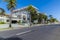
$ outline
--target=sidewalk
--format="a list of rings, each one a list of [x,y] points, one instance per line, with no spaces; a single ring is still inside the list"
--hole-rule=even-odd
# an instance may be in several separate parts
[[[18,26],[20,27],[14,27],[8,28],[10,27],[6,28],[0,28],[0,31],[7,31],[16,29],[20,29],[25,28],[24,26],[20,25]]]
[[[30,27],[28,28],[38,26],[49,25],[54,25],[52,24],[33,24],[35,25],[27,26],[19,25],[19,27],[15,27],[9,28],[1,28],[0,31],[7,31],[16,29],[20,29]]]
[[[12,28],[0,28],[0,31],[3,31],[12,30]]]

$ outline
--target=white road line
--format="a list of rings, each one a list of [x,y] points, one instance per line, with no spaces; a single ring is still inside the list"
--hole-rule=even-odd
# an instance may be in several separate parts
[[[33,31],[31,30],[23,32],[20,33],[18,33],[15,35],[20,35]]]

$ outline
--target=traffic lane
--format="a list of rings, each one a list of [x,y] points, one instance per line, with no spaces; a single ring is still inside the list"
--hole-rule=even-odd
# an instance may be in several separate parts
[[[53,28],[50,24],[49,28],[48,26],[37,26],[31,27],[20,29],[11,30],[3,31],[0,32],[0,37],[7,38],[15,35],[19,33],[31,30],[34,30],[32,31],[39,29],[46,29],[46,28],[50,29],[52,27]]]
[[[0,37],[6,38],[11,37],[19,33],[24,32],[29,30],[33,30],[31,29],[36,30],[38,28],[40,28],[42,26],[38,27],[34,26],[36,27],[27,27],[15,29],[4,31],[0,31]]]
[[[45,26],[36,26],[38,27],[35,26],[33,27],[28,27],[24,28],[20,29],[22,28],[16,29],[15,29],[4,31],[0,31],[0,37],[4,37],[5,38],[13,36],[17,34],[18,33],[19,33],[30,30],[35,30],[42,27],[43,28]]]
[[[19,28],[21,29],[15,29],[4,31],[0,31],[0,37],[6,38],[16,35],[17,33],[29,30],[29,28],[21,28],[23,29]]]
[[[56,26],[51,26],[51,27],[42,27],[42,28],[39,28],[37,30],[33,30],[32,31],[22,35],[16,35],[18,37],[22,38],[23,40],[57,40],[59,38],[59,36],[56,37],[56,35],[60,35],[60,34],[57,33],[60,33],[59,30],[60,30],[60,27],[59,26],[56,27]],[[56,38],[57,38],[57,39]],[[60,40],[60,39],[59,39]]]

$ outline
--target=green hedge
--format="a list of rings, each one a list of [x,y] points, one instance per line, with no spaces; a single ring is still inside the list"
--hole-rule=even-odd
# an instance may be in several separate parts
[[[0,22],[0,24],[5,24],[5,22]]]

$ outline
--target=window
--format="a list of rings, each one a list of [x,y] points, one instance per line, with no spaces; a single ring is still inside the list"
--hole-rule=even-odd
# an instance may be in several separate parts
[[[6,21],[9,22],[9,20]]]
[[[20,19],[21,19],[21,15],[16,16]]]
[[[26,20],[26,16],[23,16],[23,20]]]

